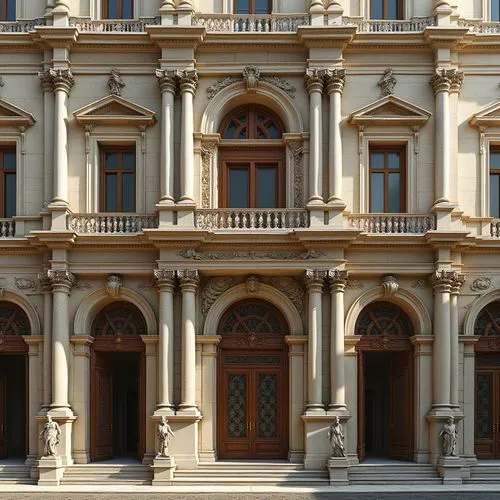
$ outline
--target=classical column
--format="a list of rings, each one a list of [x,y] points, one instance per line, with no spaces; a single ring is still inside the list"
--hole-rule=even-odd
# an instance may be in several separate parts
[[[453,82],[463,78],[463,74],[454,69],[441,69],[436,72],[430,82],[433,88],[435,96],[435,186],[436,198],[435,205],[450,202],[451,153],[450,140],[451,136],[450,107],[450,90]]]
[[[451,285],[450,306],[450,311],[451,315],[450,320],[450,360],[451,366],[450,379],[450,401],[452,407],[459,408],[459,322],[458,299],[462,285],[465,281],[465,276],[457,273]]]
[[[174,203],[174,100],[177,87],[176,72],[167,70],[157,70],[156,74],[162,95],[161,139],[160,152],[160,203]]]
[[[341,123],[341,101],[345,79],[345,69],[336,69],[327,70],[325,79],[330,102],[329,131],[329,194],[328,203],[335,203],[342,202],[342,184],[343,176],[342,153],[342,140],[340,127]]]
[[[464,74],[460,72],[456,72],[451,78],[450,95],[450,128],[451,132],[450,139],[450,159],[451,171],[450,176],[453,181],[450,187],[450,192],[451,200],[458,203],[459,196],[458,192],[459,166],[458,156],[459,140],[459,126],[458,122],[459,102],[459,97],[464,79]]]
[[[323,177],[322,154],[322,96],[324,77],[324,71],[316,69],[307,69],[305,77],[305,82],[310,98],[310,131],[309,180],[309,203],[316,204],[323,204]]]
[[[43,294],[44,299],[43,320],[43,409],[48,410],[51,402],[52,374],[52,317],[53,311],[51,282],[47,271],[39,274],[39,279]]]
[[[306,407],[306,413],[324,413],[324,406],[322,400],[322,297],[323,285],[326,272],[318,270],[307,270],[305,278],[308,295],[308,385],[307,389],[308,399]]]
[[[181,143],[181,159],[180,163],[181,173],[181,192],[180,203],[194,204],[194,141],[193,137],[194,127],[194,121],[193,102],[198,83],[198,76],[196,70],[185,70],[178,73],[182,103]]]
[[[164,269],[155,269],[154,273],[159,289],[159,351],[158,355],[159,367],[159,375],[158,379],[159,383],[157,412],[174,414],[173,398],[174,380],[174,351],[173,347],[174,325],[174,309],[173,302],[175,282],[175,271]]]
[[[182,295],[182,368],[181,403],[179,407],[179,413],[186,414],[198,415],[198,409],[196,405],[195,396],[196,360],[196,331],[195,327],[196,309],[196,292],[199,282],[198,270],[181,270],[177,271]]]
[[[344,293],[348,275],[347,271],[343,270],[334,269],[328,271],[328,275],[331,297],[330,343],[330,371],[331,379],[330,383],[331,391],[329,411],[346,410],[345,391],[344,348]]]
[[[70,346],[69,333],[69,297],[71,289],[75,282],[73,274],[66,270],[49,270],[48,275],[52,284],[53,301],[52,364],[52,401],[50,405],[50,411],[56,411],[65,414],[72,414],[69,403],[68,396],[68,391],[69,387],[68,383],[69,367]]]
[[[453,271],[443,270],[438,270],[433,274],[432,279],[434,291],[434,335],[433,358],[433,408],[437,409],[442,408],[446,409],[450,407],[451,369],[450,356],[451,346],[450,323],[451,319],[450,296],[452,286],[457,277],[457,273]]]
[[[74,79],[70,69],[50,69],[49,72],[54,89],[55,99],[54,126],[54,190],[52,203],[57,205],[68,206],[68,155],[67,151],[68,141],[68,133],[67,126],[68,118],[67,101],[70,91],[74,84]]]

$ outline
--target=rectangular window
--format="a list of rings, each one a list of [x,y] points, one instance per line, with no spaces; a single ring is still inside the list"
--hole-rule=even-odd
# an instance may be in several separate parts
[[[406,204],[405,193],[406,187],[405,148],[400,146],[371,146],[369,155],[370,185],[370,213],[401,213],[406,211]]]
[[[490,216],[496,218],[500,218],[500,147],[495,147],[490,149]]]
[[[399,20],[404,18],[404,0],[371,0],[371,11],[370,15],[371,19],[378,20],[376,19],[385,20]]]
[[[114,147],[101,147],[101,210],[105,212],[135,212],[136,208],[136,155],[134,146]]]
[[[235,0],[234,9],[235,14],[250,14],[265,15],[271,13],[271,0]]]
[[[490,7],[491,5],[491,11],[490,15],[491,19],[489,19],[493,22],[499,22],[500,20],[500,0],[490,0],[491,2]]]
[[[133,19],[134,14],[133,11],[133,0],[103,0],[102,11],[102,19]]]
[[[0,191],[2,194],[2,202],[0,208],[0,217],[10,218],[16,215],[16,152],[14,147],[5,147],[0,149]]]

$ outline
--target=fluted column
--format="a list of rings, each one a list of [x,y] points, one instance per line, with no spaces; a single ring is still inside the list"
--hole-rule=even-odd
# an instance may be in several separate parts
[[[324,77],[324,71],[316,69],[307,69],[305,77],[305,82],[310,98],[310,127],[309,184],[310,188],[309,199],[309,204],[323,204],[323,175],[322,152],[322,96]]]
[[[179,77],[180,91],[182,99],[181,149],[181,159],[180,163],[181,171],[181,196],[180,203],[194,204],[194,141],[193,137],[194,127],[194,119],[193,102],[198,83],[198,76],[196,70],[185,70],[179,73]]]
[[[465,276],[457,273],[451,285],[450,306],[451,317],[450,320],[450,362],[451,366],[450,379],[450,398],[451,406],[458,408],[459,406],[459,324],[458,297],[462,286],[465,281]]]
[[[331,69],[326,72],[325,80],[330,102],[329,131],[329,194],[328,203],[337,203],[342,200],[342,187],[343,173],[342,154],[341,119],[341,101],[345,80],[345,69]]]
[[[308,295],[308,380],[306,413],[324,413],[324,407],[322,399],[322,295],[324,280],[326,272],[318,270],[307,270],[305,278]]]
[[[156,74],[162,95],[161,137],[160,154],[160,203],[174,203],[174,102],[177,85],[177,74],[175,71],[161,70],[157,70]]]
[[[330,383],[331,390],[329,410],[342,410],[346,409],[345,394],[344,344],[344,293],[348,275],[347,271],[343,270],[334,269],[328,271],[328,275],[331,297],[330,358],[330,374],[331,378]]]
[[[43,273],[40,273],[39,278],[40,283],[43,293],[44,300],[43,321],[43,406],[46,411],[49,408],[52,400],[51,398],[52,392],[52,316],[53,312],[51,283],[47,270]]]
[[[67,126],[68,118],[67,101],[70,91],[74,84],[74,79],[69,69],[50,69],[49,72],[54,89],[55,99],[54,124],[54,190],[52,203],[56,205],[68,206],[68,154],[67,150],[68,142],[68,133]]]
[[[443,270],[437,270],[432,277],[434,292],[434,335],[433,358],[433,408],[450,408],[451,369],[450,356],[451,345],[450,324],[451,317],[450,296],[452,285],[456,278],[457,273],[453,271]]]
[[[195,327],[196,309],[196,292],[199,282],[198,270],[182,270],[177,272],[182,295],[182,368],[181,403],[179,407],[179,413],[185,414],[196,415],[199,413],[196,405],[195,396],[196,362],[196,331]]]
[[[175,271],[166,269],[158,269],[153,271],[159,288],[159,351],[158,355],[159,363],[159,375],[158,379],[159,383],[157,411],[169,413],[174,413],[173,397],[174,381],[174,348],[173,344],[174,328],[174,313],[173,298],[175,283]]]
[[[50,405],[50,411],[58,411],[71,414],[69,402],[69,386],[68,382],[69,368],[70,345],[69,334],[69,297],[71,289],[75,282],[73,274],[65,270],[49,270],[47,274],[52,283],[53,303],[53,310],[52,314],[53,320],[52,345],[52,401]]]

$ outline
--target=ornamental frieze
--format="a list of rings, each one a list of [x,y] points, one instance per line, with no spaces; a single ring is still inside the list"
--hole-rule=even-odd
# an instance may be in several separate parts
[[[235,252],[200,252],[190,249],[186,249],[178,252],[179,256],[185,259],[196,260],[200,261],[205,260],[213,261],[214,260],[234,260],[238,259],[243,260],[266,260],[308,260],[317,259],[324,257],[325,253],[314,250],[309,250],[301,252],[267,252],[263,251]]]

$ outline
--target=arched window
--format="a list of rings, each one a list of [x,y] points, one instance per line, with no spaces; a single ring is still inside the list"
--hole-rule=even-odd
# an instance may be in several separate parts
[[[500,301],[496,301],[489,304],[481,311],[476,320],[474,330],[474,334],[480,336],[500,336]]]
[[[10,302],[0,301],[0,336],[15,336],[30,335],[30,324],[27,315],[19,306]]]
[[[387,302],[375,302],[364,308],[357,321],[355,330],[357,335],[366,336],[409,337],[413,335],[413,328],[411,320],[408,316],[401,308],[394,304]]]
[[[121,301],[113,303],[105,307],[97,316],[94,321],[92,328],[92,336],[97,337],[124,336],[137,336],[147,334],[147,326],[144,317],[138,308],[134,305],[128,302]]]
[[[221,163],[219,180],[220,206],[224,208],[279,208],[285,205],[285,157],[282,136],[284,129],[280,120],[271,110],[259,105],[244,105],[234,110],[224,119],[220,128],[221,139],[220,152]]]

